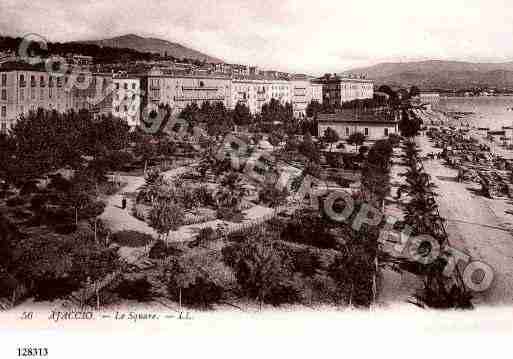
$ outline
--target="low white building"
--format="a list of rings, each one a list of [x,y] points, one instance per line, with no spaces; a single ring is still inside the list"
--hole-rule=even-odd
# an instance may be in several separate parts
[[[362,112],[358,113],[352,110],[343,110],[333,114],[318,114],[318,136],[323,136],[328,127],[336,131],[342,141],[348,139],[350,135],[356,132],[360,132],[366,136],[366,140],[373,141],[386,138],[390,135],[399,133],[399,116],[390,110],[377,110]]]

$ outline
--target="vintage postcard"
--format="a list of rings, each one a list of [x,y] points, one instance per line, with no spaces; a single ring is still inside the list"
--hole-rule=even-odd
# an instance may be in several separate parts
[[[452,339],[475,343],[478,338],[497,348],[513,336],[513,54],[511,5],[501,0],[407,1],[348,0],[294,1],[198,0],[194,1],[0,0],[0,351],[0,358],[67,358],[249,356],[375,356],[390,351],[395,356],[434,355],[422,347],[437,340],[444,355],[487,356],[472,345],[457,347]]]

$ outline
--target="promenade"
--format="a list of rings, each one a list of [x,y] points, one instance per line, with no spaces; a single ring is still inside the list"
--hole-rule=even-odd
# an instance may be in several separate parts
[[[446,229],[452,246],[470,255],[473,259],[485,262],[494,269],[495,277],[492,287],[485,292],[474,296],[474,304],[483,305],[510,304],[513,299],[513,238],[511,233],[513,220],[511,200],[505,198],[489,199],[475,192],[481,187],[477,183],[457,182],[457,170],[445,166],[440,160],[424,160],[424,167],[435,185],[436,198],[441,216],[447,220]],[[434,148],[426,136],[418,136],[416,141],[422,151],[423,156],[431,152],[438,152],[441,150]]]

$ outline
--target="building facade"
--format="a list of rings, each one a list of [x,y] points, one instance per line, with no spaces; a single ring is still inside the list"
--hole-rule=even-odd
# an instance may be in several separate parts
[[[290,80],[291,85],[292,97],[292,101],[294,116],[301,118],[306,116],[306,109],[308,105],[311,101],[316,101],[322,104],[322,84],[317,83],[313,82],[308,79],[304,78],[294,78]]]
[[[391,110],[385,109],[374,110],[358,113],[352,110],[343,110],[334,114],[318,114],[318,132],[319,136],[323,136],[328,127],[336,131],[342,141],[348,139],[350,135],[356,132],[362,133],[366,136],[366,140],[373,141],[386,138],[390,135],[399,133],[399,115]]]
[[[9,67],[0,68],[0,131],[5,132],[12,128],[21,115],[26,115],[30,110],[34,111],[39,108],[61,112],[72,110],[78,111],[84,109],[89,111],[96,115],[105,115],[110,114],[127,120],[128,124],[133,127],[139,124],[141,107],[140,78],[124,76],[119,78],[109,73],[92,73],[88,72],[65,74],[52,74],[43,69],[39,69],[23,64],[14,64]]]
[[[14,65],[0,69],[0,131],[4,132],[12,127],[21,115],[26,115],[30,110],[34,111],[41,108],[63,112],[74,108],[80,110],[81,101],[77,101],[77,96],[82,95],[74,91],[70,84],[73,79],[68,76],[59,76],[50,74],[45,71],[36,69],[25,65]]]
[[[139,77],[134,76],[123,73],[113,74],[112,81],[113,85],[112,104],[112,115],[120,118],[126,120],[130,127],[140,126],[141,106],[143,94],[141,91],[141,81]]]
[[[227,107],[231,106],[230,101],[231,81],[229,77],[215,76],[200,76],[181,74],[174,75],[170,74],[166,74],[156,71],[150,71],[147,77],[147,88],[148,104],[153,108],[161,104],[167,104],[172,108],[174,113],[179,113],[188,105],[195,103],[199,106],[206,102],[214,103],[221,102]]]
[[[372,81],[367,79],[354,77],[341,77],[337,75],[327,75],[316,80],[317,83],[321,83],[323,87],[323,101],[334,106],[339,106],[343,103],[359,99],[368,99],[373,98],[374,92],[374,86]]]

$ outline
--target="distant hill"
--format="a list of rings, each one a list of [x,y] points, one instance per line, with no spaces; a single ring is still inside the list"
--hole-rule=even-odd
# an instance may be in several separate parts
[[[368,78],[372,79],[378,84],[385,84],[400,86],[407,86],[416,85],[423,88],[457,89],[475,87],[492,87],[513,89],[513,62],[499,63],[478,63],[451,61],[432,60],[430,61],[395,63],[384,63],[369,67],[352,69],[343,73],[366,74]]]
[[[79,43],[92,44],[104,47],[125,48],[136,50],[142,52],[158,53],[163,56],[167,53],[167,55],[178,59],[182,59],[184,58],[212,63],[222,63],[223,61],[219,59],[202,53],[179,44],[156,38],[147,38],[132,34],[100,40],[82,41]]]

